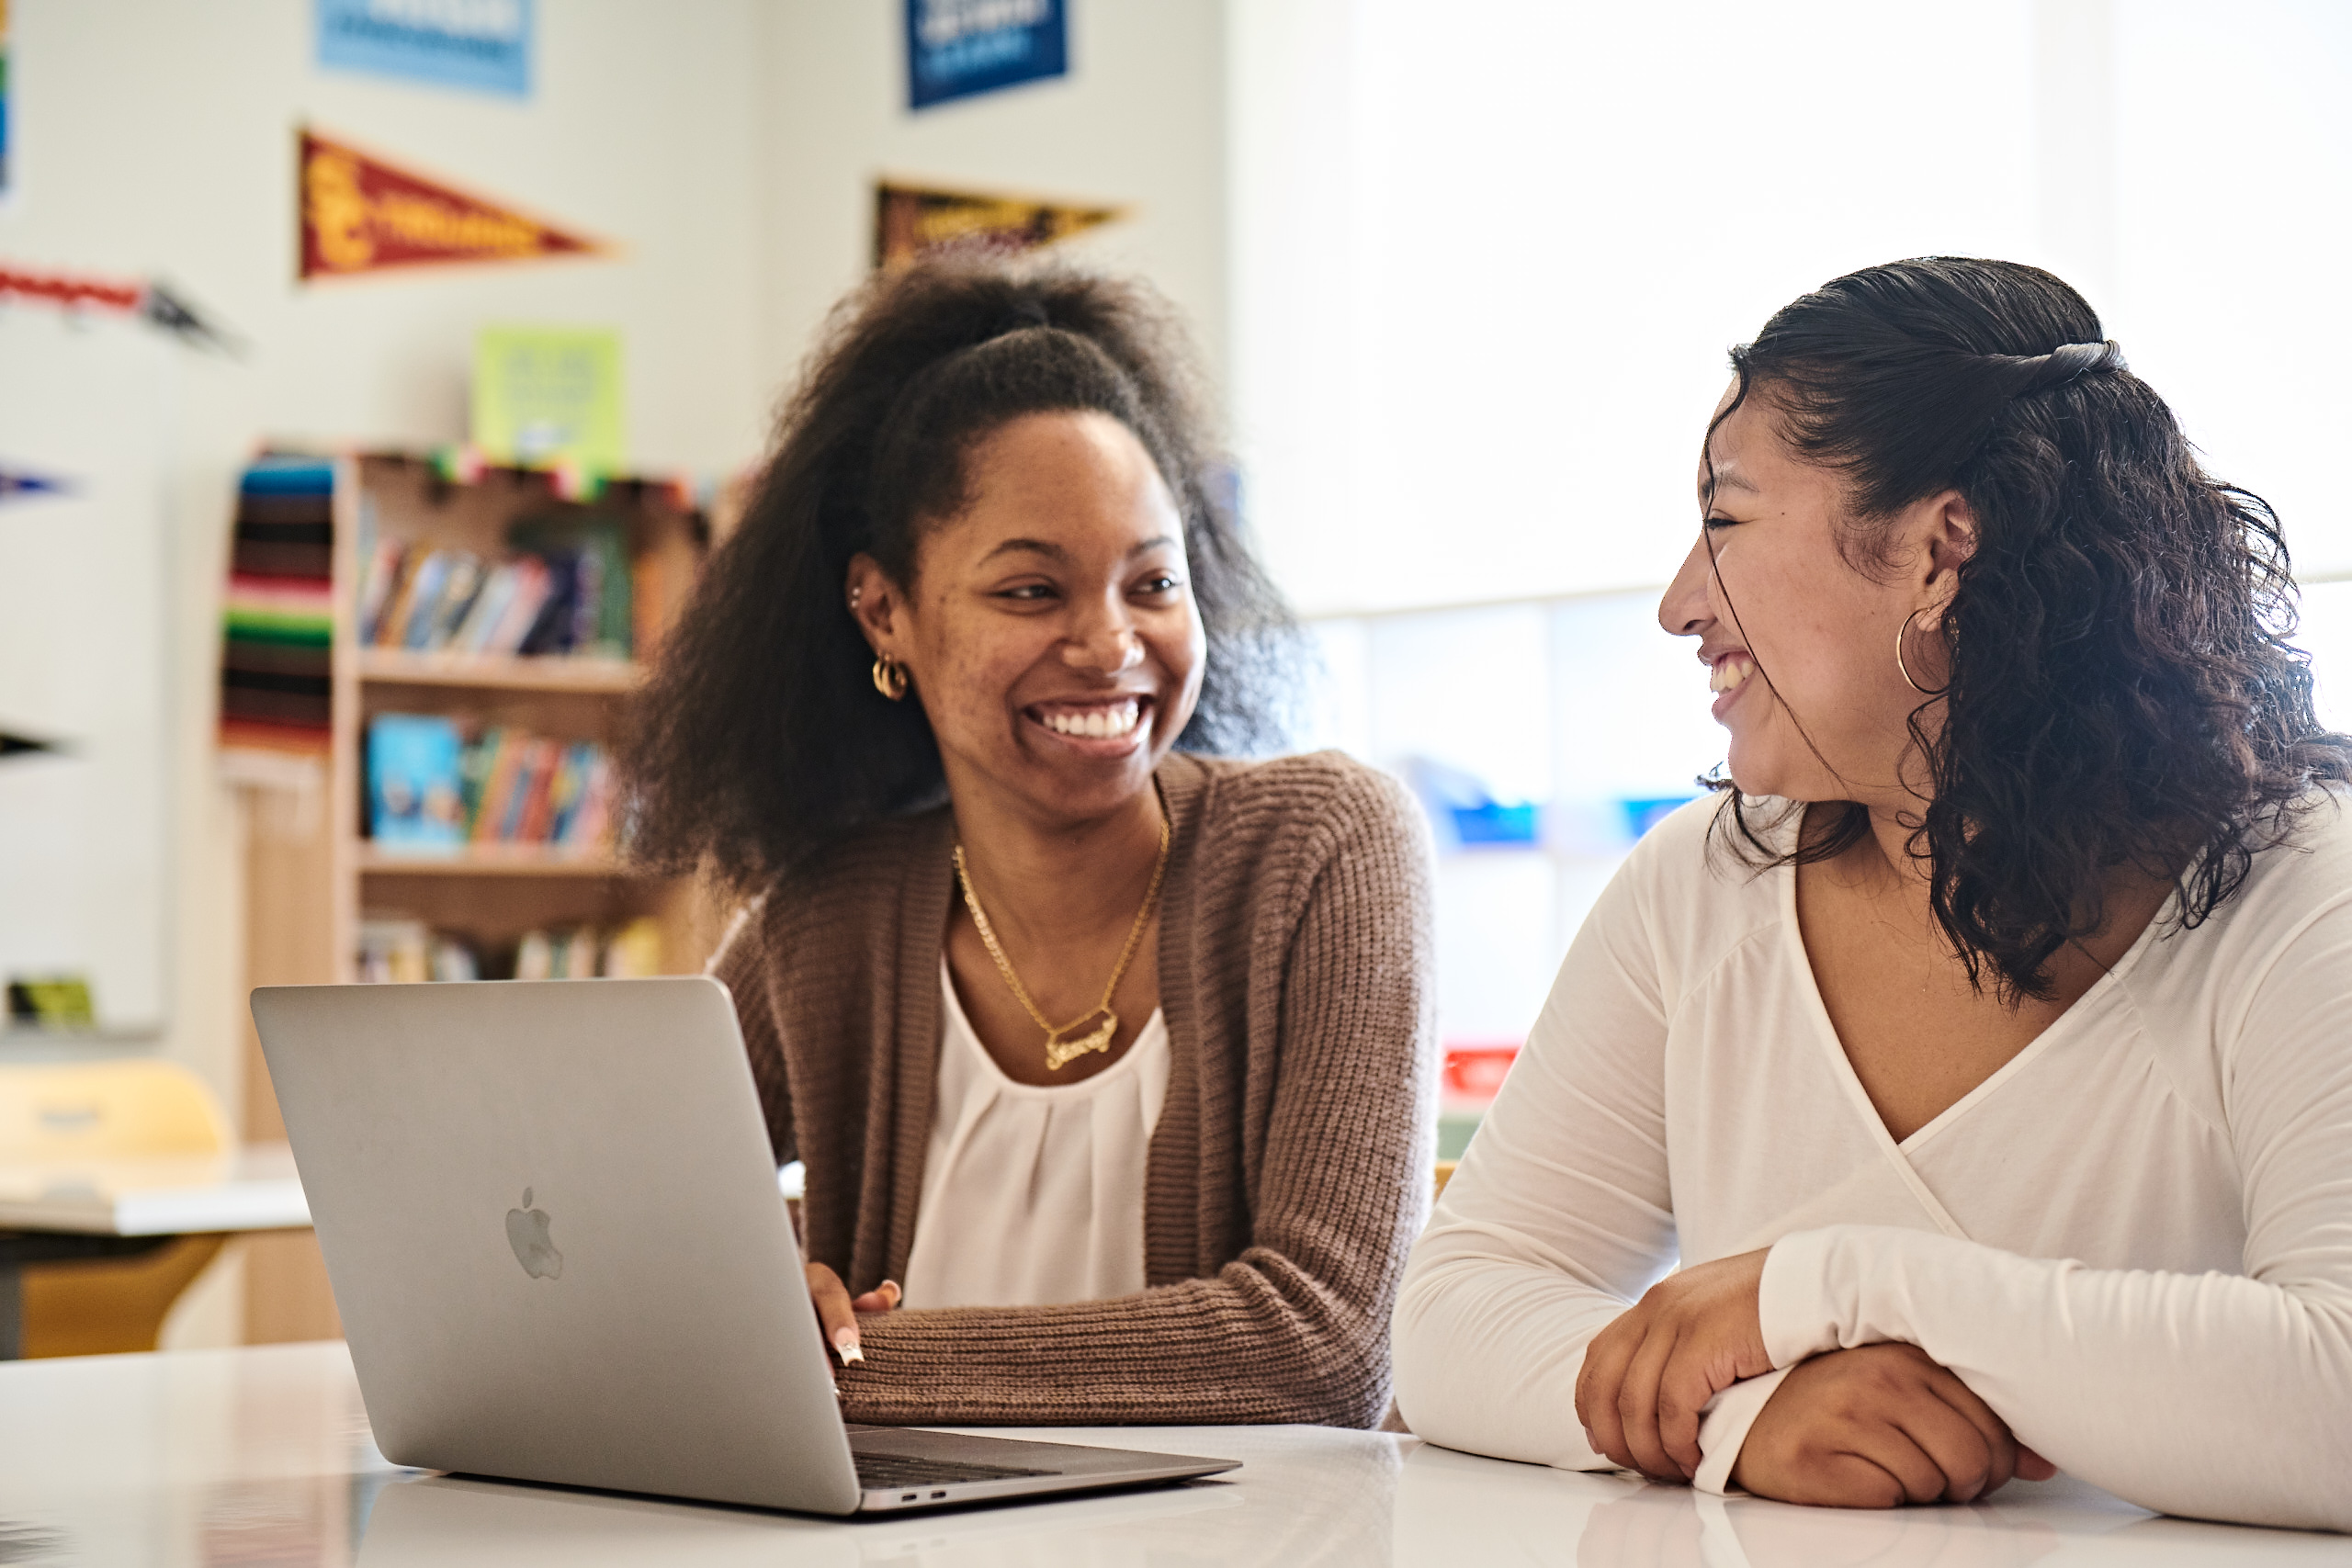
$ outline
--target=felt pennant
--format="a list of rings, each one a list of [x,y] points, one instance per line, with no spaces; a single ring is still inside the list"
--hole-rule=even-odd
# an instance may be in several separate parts
[[[407,170],[305,129],[300,134],[300,278],[351,276],[391,268],[470,262],[503,262],[612,254],[612,246]]]
[[[72,487],[59,479],[17,470],[0,468],[0,504],[35,495],[61,495],[68,492]]]
[[[155,281],[96,277],[39,270],[0,261],[0,304],[28,303],[73,311],[86,311],[135,317],[193,345],[232,355],[241,351],[241,341],[166,287]]]
[[[878,270],[895,271],[922,258],[953,254],[1014,254],[1054,243],[1089,229],[1127,217],[1127,209],[1113,205],[1068,203],[1053,200],[885,182],[877,184],[874,261]]]

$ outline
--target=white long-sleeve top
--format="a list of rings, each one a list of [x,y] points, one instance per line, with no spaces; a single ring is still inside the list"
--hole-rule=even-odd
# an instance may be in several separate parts
[[[1873,1111],[1822,1006],[1798,930],[1792,869],[1758,873],[1707,842],[1713,799],[1681,809],[1643,839],[1580,930],[1522,1053],[1414,1250],[1396,1315],[1396,1391],[1415,1432],[1448,1447],[1579,1470],[1611,1467],[1584,1443],[1573,1400],[1585,1345],[1668,1269],[1770,1247],[1758,1303],[1773,1371],[1719,1393],[1702,1422],[1701,1487],[1722,1491],[1748,1427],[1789,1366],[1812,1354],[1878,1340],[1912,1342],[1961,1377],[2030,1445],[2066,1471],[2153,1510],[2266,1525],[2352,1529],[2352,816],[2341,796],[2319,804],[2292,845],[2258,853],[2240,893],[2193,930],[2168,905],[2111,972],[1994,1076],[1898,1145]]]

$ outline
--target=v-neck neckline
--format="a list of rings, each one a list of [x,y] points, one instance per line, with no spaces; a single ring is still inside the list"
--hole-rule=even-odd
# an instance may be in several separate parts
[[[2048,1052],[2053,1040],[2078,1030],[2077,1019],[2103,1010],[2149,946],[2176,917],[2180,894],[2177,885],[2121,956],[2079,997],[2000,1066],[1905,1138],[1896,1140],[1864,1088],[1826,1006],[1804,937],[1797,904],[1797,866],[1784,866],[1780,898],[1787,954],[1802,979],[1802,994],[1815,1026],[1814,1033],[1831,1059],[1833,1072],[1876,1143],[1894,1160],[1941,1224],[1957,1235],[1958,1228],[1917,1178],[1909,1157]],[[1802,832],[1804,811],[1796,812],[1796,831]]]
[[[939,968],[943,1011],[942,1051],[953,1043],[980,1062],[984,1079],[994,1092],[1016,1099],[1034,1098],[1073,1103],[1084,1101],[1098,1086],[1109,1087],[1129,1073],[1128,1064],[1157,1050],[1165,1051],[1166,1026],[1164,1010],[1157,1006],[1124,1052],[1109,1065],[1083,1079],[1035,1086],[1011,1077],[977,1033],[956,991],[950,961],[943,948]]]

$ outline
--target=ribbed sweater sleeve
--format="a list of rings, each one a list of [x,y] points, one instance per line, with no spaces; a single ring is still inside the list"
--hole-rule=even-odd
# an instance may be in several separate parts
[[[1213,815],[1193,850],[1189,912],[1209,929],[1176,933],[1162,948],[1190,956],[1161,982],[1173,1029],[1189,1010],[1200,1044],[1188,1091],[1180,1067],[1148,1175],[1147,1224],[1178,1212],[1197,1215],[1203,1272],[1116,1299],[1048,1307],[906,1311],[865,1320],[865,1362],[842,1373],[844,1415],[864,1422],[1160,1424],[1303,1422],[1368,1426],[1379,1420],[1388,1393],[1387,1322],[1408,1248],[1428,1209],[1434,1063],[1428,847],[1419,810],[1392,780],[1329,762],[1301,773],[1297,790],[1247,790],[1247,820]],[[1197,1134],[1193,1149],[1178,1148],[1189,1115]]]

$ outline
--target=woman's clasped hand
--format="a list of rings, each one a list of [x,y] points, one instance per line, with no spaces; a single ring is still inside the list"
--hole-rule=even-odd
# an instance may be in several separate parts
[[[2015,1476],[2046,1480],[2056,1469],[2017,1440],[2006,1423],[1960,1379],[1913,1345],[1883,1343],[1828,1352],[1799,1363],[1782,1379],[1749,1430],[1731,1478],[1746,1492],[1783,1501],[1850,1507],[1886,1507],[1906,1503],[1968,1502],[1996,1490]],[[1708,1403],[1734,1382],[1772,1371],[1761,1328],[1758,1296],[1768,1250],[1760,1249],[1682,1269],[1665,1278],[1591,1340],[1576,1384],[1576,1409],[1589,1446],[1619,1465],[1662,1481],[1690,1481],[1702,1463],[1699,1429]]]
[[[1661,1480],[1690,1480],[1703,1460],[1698,1442],[1701,1416],[1714,1394],[1737,1381],[1771,1371],[1758,1315],[1758,1294],[1766,1253],[1759,1250],[1681,1269],[1652,1286],[1636,1304],[1596,1336],[1588,1348],[1576,1386],[1576,1409],[1589,1445],[1618,1464]]]
[[[2018,1441],[2005,1422],[1958,1377],[1913,1345],[1887,1342],[1827,1352],[1798,1363],[1781,1382],[1747,1433],[1730,1479],[1744,1491],[1790,1503],[1870,1508],[1939,1502],[1965,1503],[1991,1494],[2014,1478],[2046,1481],[2057,1468]]]

